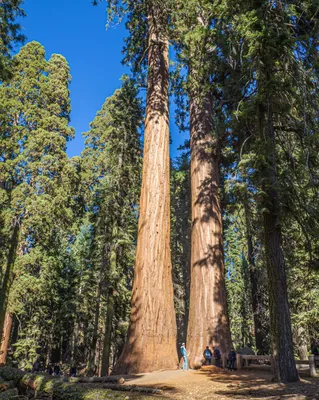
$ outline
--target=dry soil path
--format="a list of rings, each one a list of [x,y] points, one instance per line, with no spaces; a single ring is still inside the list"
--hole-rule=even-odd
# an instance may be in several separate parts
[[[271,400],[287,399],[292,400],[319,399],[319,378],[304,378],[298,383],[286,385],[271,382],[271,378],[269,373],[260,371],[229,372],[213,367],[204,367],[204,370],[196,371],[191,370],[187,371],[180,370],[174,371],[167,371],[137,375],[133,377],[127,377],[126,384],[133,384],[141,386],[150,386],[164,389],[164,399],[187,400],[220,400],[239,399],[243,400],[254,399],[273,399]],[[128,398],[132,397],[128,394]]]

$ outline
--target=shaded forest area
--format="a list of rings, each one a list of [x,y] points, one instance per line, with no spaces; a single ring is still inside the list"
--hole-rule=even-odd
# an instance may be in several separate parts
[[[184,340],[190,353],[190,367],[200,366],[205,345],[218,346],[224,354],[233,346],[237,349],[249,346],[259,354],[275,354],[276,377],[283,382],[298,380],[294,358],[306,359],[312,346],[319,338],[319,208],[318,21],[319,5],[317,0],[274,1],[246,0],[195,1],[191,0],[110,0],[107,6],[108,25],[125,20],[128,35],[124,47],[124,62],[131,67],[131,75],[122,77],[122,85],[103,105],[85,134],[85,148],[79,157],[68,158],[65,145],[75,136],[70,124],[70,68],[63,55],[53,54],[47,61],[44,47],[35,41],[26,44],[11,58],[12,47],[25,42],[15,18],[23,16],[23,0],[3,0],[0,4],[0,284],[0,317],[1,347],[0,362],[29,370],[38,358],[45,366],[51,363],[62,363],[67,369],[74,364],[87,375],[106,375],[112,370],[123,373],[175,368],[178,362],[177,349]],[[177,159],[169,159],[169,118],[175,118],[179,129],[191,132]],[[169,98],[176,102],[176,116],[169,116]],[[147,88],[146,102],[140,95],[140,88]],[[169,47],[174,57],[169,61]]]

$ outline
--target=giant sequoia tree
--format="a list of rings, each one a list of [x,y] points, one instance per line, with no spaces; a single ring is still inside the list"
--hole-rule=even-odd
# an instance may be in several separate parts
[[[117,319],[122,318],[126,321],[128,304],[127,299],[131,286],[131,278],[135,256],[136,226],[137,221],[136,210],[140,188],[141,162],[141,153],[139,135],[139,129],[142,119],[142,112],[141,101],[137,97],[137,90],[132,81],[125,77],[122,87],[106,100],[103,106],[91,124],[91,129],[86,134],[86,148],[82,154],[83,160],[83,178],[90,181],[91,199],[87,204],[93,232],[92,257],[96,281],[94,285],[96,295],[92,305],[95,312],[88,364],[89,374],[93,373],[94,365],[98,365],[100,361],[97,356],[97,347],[99,320],[104,320],[104,334],[101,359],[101,374],[105,376],[108,372],[111,352],[114,346],[116,323]]]
[[[123,2],[131,14],[128,24],[132,33],[128,47],[128,56],[136,60],[136,52],[142,56],[138,65],[144,62],[143,57],[146,53],[148,58],[146,112],[144,136],[144,156],[137,245],[137,250],[132,297],[132,306],[130,324],[127,342],[115,368],[116,373],[132,373],[177,368],[176,337],[176,326],[173,296],[172,271],[170,248],[170,180],[168,93],[168,34],[167,30],[168,18],[167,4],[156,0],[148,2]],[[146,20],[148,25],[143,25],[146,31],[135,29],[137,20],[144,24]],[[141,44],[147,45],[141,54]],[[147,38],[147,44],[142,40],[144,34]]]
[[[219,191],[220,175],[219,177],[220,147],[218,136],[213,124],[214,108],[214,83],[212,79],[218,68],[217,57],[211,54],[210,48],[217,35],[212,28],[213,16],[216,11],[209,2],[205,2],[199,10],[195,1],[177,4],[176,24],[182,36],[178,37],[179,45],[183,49],[180,55],[188,67],[188,81],[187,85],[190,107],[189,115],[190,119],[192,218],[190,306],[187,339],[187,347],[190,354],[190,366],[199,367],[202,363],[202,350],[207,345],[219,346],[223,354],[230,350],[231,344],[230,332],[227,314],[224,268],[222,221],[222,214]]]
[[[125,78],[122,87],[107,99],[91,124],[82,155],[69,160],[65,144],[74,135],[70,127],[69,66],[61,55],[53,55],[47,62],[43,46],[36,42],[29,43],[9,62],[12,43],[21,38],[14,20],[20,13],[21,0],[2,0],[0,4],[0,291],[1,362],[15,360],[20,367],[29,368],[38,356],[43,363],[59,362],[86,366],[86,374],[105,374],[115,365],[114,372],[128,373],[176,368],[176,337],[184,342],[189,319],[187,344],[192,367],[199,367],[205,345],[218,345],[224,354],[231,345],[229,328],[237,348],[250,344],[260,352],[273,352],[276,362],[276,379],[283,381],[297,380],[294,356],[306,359],[311,341],[318,340],[318,323],[319,207],[318,39],[319,25],[317,4],[309,0],[284,1],[234,0],[208,1],[112,0],[107,3],[110,20],[124,17],[129,34],[125,42],[125,61],[131,68],[134,80]],[[178,114],[190,123],[190,152],[173,162],[170,176],[168,116],[168,38],[174,42],[176,53],[175,94],[179,95]],[[143,112],[137,84],[147,87],[142,190],[140,194],[142,155],[139,137]],[[176,331],[173,299],[177,315],[178,337]],[[226,294],[230,320],[226,312]]]

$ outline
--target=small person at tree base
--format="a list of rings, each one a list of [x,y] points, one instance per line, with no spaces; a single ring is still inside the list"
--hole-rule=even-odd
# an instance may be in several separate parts
[[[215,359],[215,363],[216,367],[220,368],[221,354],[220,350],[216,347],[213,347],[213,354]]]
[[[182,345],[180,349],[181,351],[181,353],[183,357],[183,364],[182,369],[184,370],[188,370],[188,355],[185,345],[185,343],[182,343]]]
[[[55,364],[54,369],[53,367],[54,376],[60,376],[60,368],[59,364]]]
[[[206,350],[205,348],[203,355],[205,360],[204,365],[211,365],[212,355],[213,355],[209,347],[210,346],[206,346]]]
[[[46,370],[49,375],[52,376],[53,372],[53,370],[51,364],[48,364],[47,369]]]
[[[235,348],[231,348],[231,351],[229,352],[228,359],[229,365],[228,363],[228,368],[230,371],[234,371],[235,369],[236,353],[234,349]]]
[[[32,372],[39,372],[40,370],[40,362],[38,358],[34,363],[33,365]]]
[[[318,343],[314,342],[312,346],[312,354],[316,356],[318,356],[319,354],[318,347]]]
[[[70,376],[71,377],[75,377],[76,375],[76,367],[73,365],[70,369],[70,374],[69,372]]]

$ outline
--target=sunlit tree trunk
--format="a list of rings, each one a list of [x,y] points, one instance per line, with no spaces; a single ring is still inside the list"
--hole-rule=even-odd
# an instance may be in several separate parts
[[[12,314],[7,312],[5,318],[4,324],[3,333],[1,337],[0,356],[0,365],[6,363],[6,359],[8,351],[8,346],[9,346],[11,330],[13,321],[13,317]]]
[[[149,14],[148,80],[147,103],[144,138],[144,154],[138,235],[137,250],[132,297],[132,308],[127,342],[121,355],[114,369],[114,373],[135,373],[177,368],[178,361],[176,347],[176,326],[173,297],[172,270],[170,248],[170,180],[168,93],[168,39],[165,33],[166,18],[160,7],[154,7]]]
[[[191,367],[195,368],[202,365],[203,351],[207,345],[218,346],[222,353],[229,352],[231,345],[230,327],[227,314],[226,295],[224,275],[223,237],[222,224],[222,216],[219,192],[219,163],[217,139],[213,137],[212,100],[210,94],[202,95],[191,93],[190,100],[191,148],[191,176],[192,210],[191,263],[191,278],[189,319],[187,339],[187,349],[190,353],[189,361]]]
[[[9,295],[10,288],[12,284],[13,278],[13,267],[16,256],[18,245],[19,229],[19,225],[17,221],[15,221],[14,226],[12,233],[10,242],[10,246],[7,258],[7,261],[3,278],[2,285],[0,292],[0,341],[1,339],[1,334],[4,328],[7,306]]]

